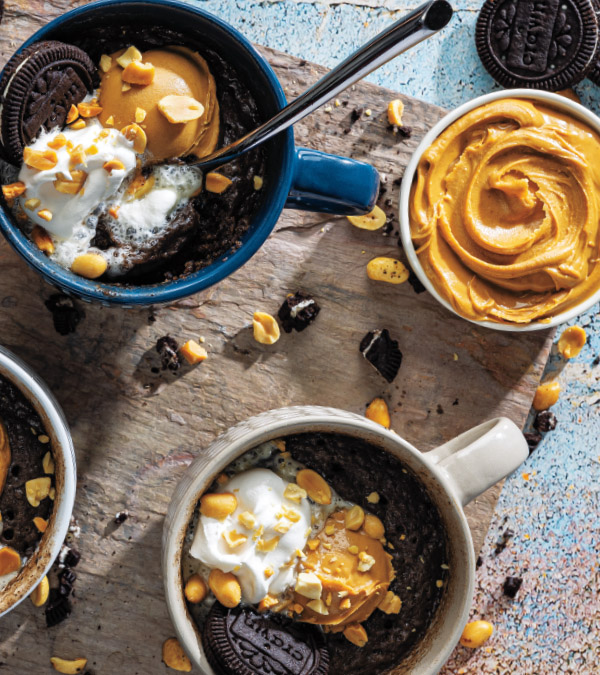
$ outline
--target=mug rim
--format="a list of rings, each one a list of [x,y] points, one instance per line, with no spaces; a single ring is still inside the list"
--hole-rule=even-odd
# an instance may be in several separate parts
[[[286,203],[291,188],[295,164],[293,127],[280,134],[280,138],[286,140],[279,173],[273,184],[270,210],[237,250],[226,252],[206,267],[176,280],[166,281],[151,285],[125,286],[85,279],[60,266],[40,251],[18,226],[13,223],[4,206],[0,205],[0,231],[20,257],[49,283],[59,287],[63,292],[74,295],[84,300],[110,306],[143,307],[176,301],[204,290],[228,277],[244,265],[260,248],[271,234]],[[266,79],[279,109],[287,105],[285,93],[272,67],[243,34],[227,22],[203,9],[179,0],[98,0],[90,4],[75,8],[57,17],[39,29],[12,53],[17,54],[34,42],[45,39],[64,24],[78,17],[100,12],[112,6],[145,5],[151,12],[154,7],[165,7],[186,12],[195,20],[199,17],[218,26],[243,48],[254,67],[262,72]]]
[[[412,269],[429,293],[444,307],[458,317],[475,325],[498,331],[511,332],[530,332],[549,329],[565,323],[587,311],[600,300],[600,288],[590,296],[573,307],[546,320],[539,320],[524,324],[501,323],[488,320],[479,321],[462,315],[438,291],[425,272],[417,256],[410,232],[410,195],[414,177],[423,154],[440,135],[444,130],[461,117],[475,109],[490,102],[505,98],[527,98],[541,101],[570,113],[576,118],[590,126],[596,133],[600,134],[600,118],[581,104],[553,92],[521,88],[500,90],[479,96],[464,103],[448,113],[435,124],[425,135],[413,153],[405,170],[400,190],[399,211],[400,234],[403,247]]]
[[[0,375],[17,387],[36,411],[43,419],[45,430],[52,439],[52,449],[57,467],[59,464],[55,455],[59,454],[63,472],[61,489],[57,493],[50,522],[51,531],[48,537],[41,539],[35,552],[22,569],[22,573],[32,562],[37,561],[30,568],[29,578],[24,577],[16,588],[15,601],[0,609],[0,616],[7,614],[29,596],[41,580],[48,572],[58,556],[68,532],[75,499],[76,485],[76,460],[72,438],[65,415],[56,399],[46,384],[33,369],[9,350],[0,345]]]
[[[377,439],[385,441],[377,446],[392,454],[388,447],[395,447],[408,454],[415,464],[442,488],[442,493],[433,501],[440,512],[440,505],[445,499],[452,507],[452,518],[459,526],[453,534],[451,549],[464,558],[461,573],[466,575],[465,587],[458,600],[443,610],[448,617],[452,613],[453,626],[446,637],[441,636],[445,646],[434,653],[431,649],[423,657],[410,650],[405,659],[418,658],[418,665],[422,668],[421,660],[428,661],[426,670],[418,670],[423,675],[434,675],[443,665],[455,647],[469,616],[475,584],[475,557],[471,534],[463,508],[448,476],[443,469],[401,436],[357,414],[336,408],[310,405],[273,409],[250,417],[234,425],[214,439],[190,464],[175,488],[164,522],[162,540],[162,563],[165,597],[169,614],[179,641],[193,663],[206,675],[215,675],[207,661],[199,634],[199,628],[190,614],[184,599],[181,569],[183,545],[190,521],[200,497],[219,473],[235,459],[257,445],[270,439],[297,433],[326,431],[330,433],[343,433],[375,443]],[[429,631],[439,618],[441,604],[421,642],[426,640]],[[218,454],[207,459],[212,448]],[[444,520],[446,535],[450,541],[447,524]],[[412,649],[420,647],[418,642]]]

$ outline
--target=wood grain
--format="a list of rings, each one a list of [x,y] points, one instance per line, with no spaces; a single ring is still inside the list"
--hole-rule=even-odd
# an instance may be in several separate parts
[[[426,293],[417,295],[408,283],[392,287],[368,281],[364,270],[368,260],[377,255],[403,255],[397,244],[397,180],[421,136],[444,112],[439,108],[406,98],[405,123],[414,129],[411,139],[401,140],[387,129],[385,107],[396,93],[362,83],[339,98],[347,104],[320,111],[296,129],[297,143],[371,161],[380,170],[386,190],[379,201],[394,218],[394,235],[356,230],[343,218],[286,211],[272,236],[249,263],[226,281],[199,295],[155,312],[84,307],[87,315],[74,335],[58,336],[43,302],[53,291],[2,242],[0,246],[0,322],[2,342],[36,369],[56,394],[71,425],[78,461],[78,492],[75,516],[82,530],[77,546],[81,552],[73,616],[55,629],[45,629],[43,613],[27,601],[2,620],[0,660],[7,673],[43,672],[51,655],[88,658],[90,673],[164,673],[159,646],[173,633],[164,601],[160,565],[161,526],[174,486],[193,457],[230,425],[258,412],[290,404],[322,404],[360,412],[374,396],[383,395],[391,406],[394,430],[425,451],[484,420],[502,413],[522,425],[548,355],[552,332],[513,335],[480,329],[451,315]],[[275,314],[285,295],[300,288],[314,293],[323,309],[316,323],[302,334],[285,335],[273,348],[253,342],[249,323],[256,308]],[[33,30],[66,9],[85,3],[65,0],[19,0],[7,6],[0,42],[2,63]],[[181,340],[204,335],[210,356],[202,366],[177,376],[151,373],[157,362],[154,341],[167,332]],[[368,330],[386,327],[399,342],[405,358],[396,381],[390,386],[358,355],[358,342]],[[325,72],[322,68],[264,48],[290,99]],[[467,508],[477,550],[483,539],[500,489],[495,487]],[[347,132],[351,110],[358,107],[373,110]],[[116,512],[125,509],[132,515],[115,531],[108,527]]]

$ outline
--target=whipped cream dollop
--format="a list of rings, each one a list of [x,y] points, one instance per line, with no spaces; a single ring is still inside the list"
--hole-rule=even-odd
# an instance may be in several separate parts
[[[199,519],[190,551],[191,555],[210,567],[235,574],[242,588],[242,599],[249,603],[257,603],[268,594],[276,595],[285,591],[294,583],[297,573],[297,564],[311,532],[311,509],[307,498],[302,498],[298,501],[283,496],[288,483],[269,469],[257,468],[239,474],[231,479],[220,491],[235,494],[237,506],[234,512],[222,520],[201,515]]]
[[[105,202],[117,192],[125,179],[136,168],[136,154],[133,149],[133,143],[116,129],[104,128],[96,119],[90,119],[84,128],[77,130],[69,128],[62,130],[58,128],[42,133],[29,147],[35,151],[44,152],[50,150],[56,151],[57,163],[53,168],[42,170],[34,169],[23,163],[18,179],[25,184],[26,190],[23,205],[28,218],[55,236],[66,239],[72,236],[75,228],[100,204]],[[84,171],[87,175],[82,189],[76,195],[59,192],[54,183],[61,178],[71,182],[73,171]],[[72,148],[82,147],[85,153],[85,160],[77,164],[72,163]],[[118,160],[125,168],[108,171],[102,167],[110,160]],[[52,216],[50,221],[38,215],[41,210],[48,210]],[[60,134],[68,141],[60,148],[56,140]],[[31,209],[26,205],[34,200],[35,208]]]

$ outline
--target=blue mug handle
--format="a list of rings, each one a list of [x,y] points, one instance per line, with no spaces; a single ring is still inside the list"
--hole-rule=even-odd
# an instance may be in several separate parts
[[[369,164],[348,158],[329,154],[307,148],[297,147],[292,185],[285,207],[293,209],[343,215],[362,215],[370,212],[375,205],[379,190],[380,178],[376,169]]]

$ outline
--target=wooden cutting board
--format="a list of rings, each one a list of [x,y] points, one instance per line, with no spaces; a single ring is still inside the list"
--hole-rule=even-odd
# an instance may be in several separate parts
[[[0,662],[7,673],[47,672],[50,656],[88,657],[90,673],[106,675],[118,672],[149,674],[166,672],[160,657],[162,641],[173,634],[163,596],[160,557],[162,523],[173,489],[193,457],[229,426],[249,416],[271,408],[295,404],[323,404],[362,413],[372,397],[383,395],[391,407],[394,430],[425,451],[490,417],[504,415],[523,425],[550,349],[552,331],[513,335],[481,329],[451,315],[426,293],[417,294],[409,284],[394,286],[368,281],[364,266],[375,255],[403,256],[397,242],[398,179],[420,138],[444,113],[443,109],[406,97],[405,124],[413,128],[413,135],[405,140],[387,130],[386,104],[400,94],[369,84],[359,84],[339,97],[342,104],[319,111],[295,129],[298,144],[370,161],[380,170],[385,190],[379,201],[393,220],[393,235],[357,230],[345,218],[286,211],[270,239],[242,270],[209,291],[155,312],[85,307],[86,317],[74,334],[64,337],[56,333],[43,302],[53,291],[13,253],[5,242],[0,243],[0,341],[36,369],[55,393],[70,422],[78,460],[78,491],[74,515],[82,531],[76,546],[81,551],[73,615],[56,628],[46,629],[43,613],[27,600],[1,622]],[[313,293],[323,309],[315,324],[301,334],[285,335],[271,348],[254,343],[249,323],[256,308],[275,314],[285,295],[301,288]],[[67,0],[21,0],[8,3],[0,37],[2,66],[16,47],[42,24],[78,4]],[[151,373],[157,362],[154,343],[167,332],[180,341],[203,335],[210,357],[202,366],[176,376]],[[359,341],[370,329],[386,327],[399,342],[404,358],[398,378],[389,386],[358,353]],[[278,52],[261,49],[274,66],[290,100],[317,79],[326,69]],[[466,508],[477,551],[482,544],[499,492],[498,485]],[[131,516],[118,530],[110,526],[115,513],[127,509]],[[351,111],[358,107],[373,112],[350,125]]]

